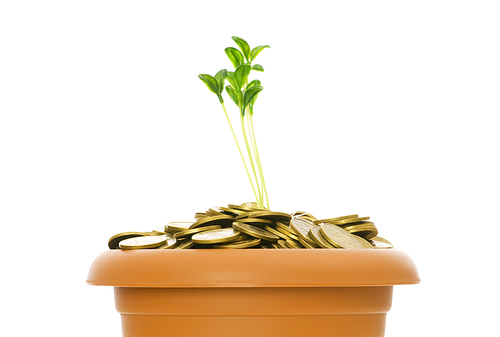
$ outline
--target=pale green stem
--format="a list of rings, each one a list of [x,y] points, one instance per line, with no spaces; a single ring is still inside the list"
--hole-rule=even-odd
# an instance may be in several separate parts
[[[221,103],[222,106],[228,122],[233,136],[237,146],[240,155],[242,160],[248,177],[252,187],[252,189],[257,200],[258,200],[258,196],[255,189],[253,182],[251,177],[246,163],[240,147],[233,128],[229,118],[225,107],[223,103]]]
[[[258,193],[259,197],[257,197],[257,202],[259,206],[259,207],[263,207],[263,203],[260,197],[261,193],[260,187],[259,184],[259,180],[256,172],[252,154],[248,141],[248,140],[245,129],[244,120],[244,115],[240,114],[241,125],[244,138],[248,154],[252,168],[256,182],[258,190]]]
[[[265,195],[265,196],[266,203],[268,211],[270,209],[269,205],[269,201],[264,176],[261,162],[256,139],[253,124],[253,115],[250,115],[250,126],[253,138],[253,144],[255,145],[256,159],[259,171],[260,176],[262,180],[261,182],[262,184],[262,188]]]
[[[255,137],[251,135],[253,135],[253,126],[250,119],[251,117],[250,110],[247,106],[246,110],[247,124],[247,125],[250,137],[250,143],[253,155],[253,158],[255,158],[259,175],[260,177],[260,171],[259,167],[255,141]],[[264,201],[264,193],[263,189],[260,189],[259,193],[259,198]],[[260,185],[262,188],[262,178],[260,178]]]

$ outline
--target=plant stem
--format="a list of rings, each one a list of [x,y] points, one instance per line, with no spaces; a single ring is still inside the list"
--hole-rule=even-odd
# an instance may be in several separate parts
[[[223,103],[221,103],[222,106],[226,117],[230,127],[233,137],[235,141],[242,160],[248,177],[250,181],[252,188],[252,189],[257,200],[258,200],[258,196],[257,194],[252,180],[246,163],[240,147],[233,128],[229,118],[225,107]]]
[[[261,191],[259,184],[259,180],[256,172],[252,154],[248,141],[248,140],[245,129],[244,120],[244,114],[242,113],[241,112],[240,117],[241,125],[244,138],[248,154],[252,168],[256,182],[259,193],[259,197],[257,197],[257,202],[259,206],[259,207],[263,207],[263,202],[261,198],[260,199]]]
[[[262,166],[261,167],[260,156],[258,150],[255,133],[253,126],[253,109],[247,107],[247,122],[253,153],[256,162],[257,168],[259,174],[261,190],[260,191],[260,196],[263,206],[265,200],[267,204],[267,209],[269,209],[269,203],[267,195],[267,191],[265,188],[265,183]]]
[[[256,139],[253,124],[253,114],[250,114],[250,119],[249,117],[250,122],[250,126],[253,138],[253,143],[255,147],[256,159],[261,179],[262,187],[265,197],[267,207],[268,211],[270,209],[269,205],[269,201],[264,176],[261,162]]]
[[[255,158],[255,159],[257,166],[257,170],[259,170],[259,168],[257,158],[257,154],[254,141],[254,137],[252,137],[252,133],[250,118],[250,111],[248,107],[246,109],[246,123],[250,137],[250,142],[253,158]],[[263,189],[259,189],[259,197],[262,201],[263,199]],[[260,186],[262,186],[262,181],[260,178]],[[260,176],[260,171],[258,171],[259,173],[259,178]]]

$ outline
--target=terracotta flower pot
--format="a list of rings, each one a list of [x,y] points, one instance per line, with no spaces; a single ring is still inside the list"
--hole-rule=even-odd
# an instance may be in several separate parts
[[[142,250],[130,251],[110,250],[99,255],[91,266],[87,280],[88,284],[114,286],[116,308],[121,313],[123,336],[134,337],[184,336],[188,337],[235,336],[316,336],[384,336],[386,314],[391,306],[393,285],[420,283],[415,265],[408,255],[398,250],[355,250],[333,249],[271,250],[256,249],[234,250],[195,250]]]

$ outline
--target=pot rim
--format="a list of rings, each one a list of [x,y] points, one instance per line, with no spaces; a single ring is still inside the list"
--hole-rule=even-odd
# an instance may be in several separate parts
[[[193,249],[189,250],[146,250],[129,251],[111,250],[101,253],[94,261],[89,271],[87,284],[122,287],[224,288],[229,287],[331,287],[354,286],[386,286],[404,284],[416,284],[420,282],[419,276],[413,260],[404,252],[394,249],[329,249],[273,250],[254,249],[224,250]]]

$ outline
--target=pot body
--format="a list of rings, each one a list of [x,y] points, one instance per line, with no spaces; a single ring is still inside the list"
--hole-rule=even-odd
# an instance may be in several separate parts
[[[114,286],[116,307],[122,318],[123,337],[223,337],[270,336],[302,337],[306,336],[323,337],[372,337],[384,335],[386,315],[391,306],[393,285],[420,283],[415,264],[405,253],[396,250],[340,249],[268,250],[261,249],[227,250],[173,250],[107,251],[96,258],[90,269],[87,282],[94,285]]]
[[[336,287],[232,288],[155,288],[115,287],[116,309],[121,313],[123,337],[160,337],[174,336],[178,337],[273,336],[301,337],[306,336],[352,337],[384,336],[386,315],[391,306],[393,286],[364,286],[362,287]]]

